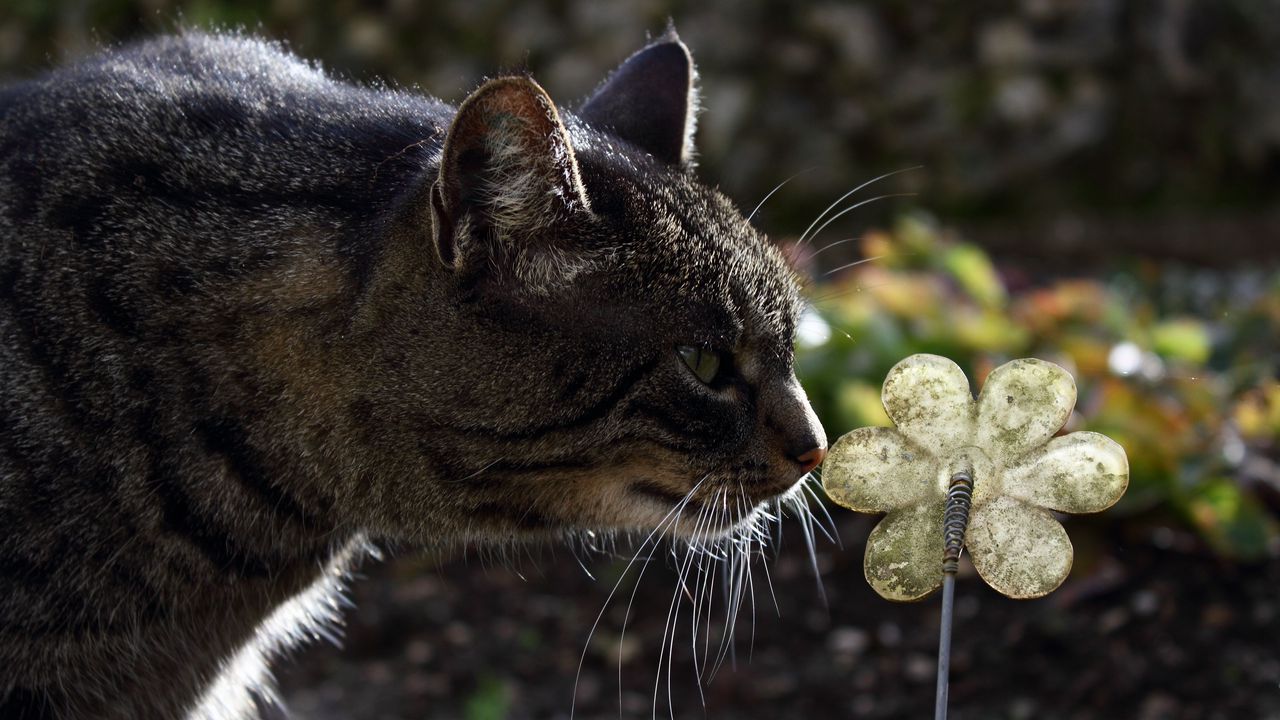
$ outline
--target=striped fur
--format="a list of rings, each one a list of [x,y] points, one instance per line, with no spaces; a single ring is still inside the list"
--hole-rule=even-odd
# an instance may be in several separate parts
[[[122,48],[0,91],[0,718],[252,717],[272,698],[266,662],[275,650],[336,621],[332,600],[369,539],[439,547],[556,538],[575,531],[649,529],[704,477],[693,503],[729,486],[759,504],[789,489],[800,474],[793,456],[825,441],[791,372],[791,340],[800,300],[782,258],[724,197],[696,181],[689,166],[646,153],[645,142],[557,109],[529,79],[486,85],[459,111],[432,98],[338,82],[279,46],[238,36],[189,34]],[[675,345],[724,347],[728,369],[712,388],[703,386],[680,362]],[[431,188],[441,182],[457,190],[444,215],[432,211]],[[514,116],[516,134],[496,134],[497,112]],[[482,150],[448,161],[445,142]],[[679,117],[680,148],[693,120]],[[744,519],[725,516],[717,533]]]

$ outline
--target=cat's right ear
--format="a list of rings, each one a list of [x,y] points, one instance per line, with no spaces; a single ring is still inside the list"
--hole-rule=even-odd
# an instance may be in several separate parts
[[[443,146],[438,177],[430,189],[429,204],[434,244],[442,264],[456,269],[470,252],[500,253],[513,258],[537,252],[540,246],[554,242],[550,229],[570,215],[591,211],[567,131],[552,100],[536,82],[526,77],[507,77],[491,80],[472,93],[459,107]],[[474,242],[494,243],[488,247],[469,247]]]

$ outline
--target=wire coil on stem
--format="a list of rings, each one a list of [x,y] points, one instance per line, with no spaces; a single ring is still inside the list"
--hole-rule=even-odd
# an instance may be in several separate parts
[[[973,493],[973,483],[970,471],[962,471],[956,473],[951,477],[943,521],[944,546],[943,573],[954,575],[958,570],[958,563],[963,544],[968,522]]]
[[[966,469],[953,474],[949,484],[943,520],[943,591],[939,646],[937,683],[935,703],[935,720],[945,720],[947,713],[951,636],[954,611],[954,586],[960,554],[962,550],[972,502],[973,486],[972,470]]]

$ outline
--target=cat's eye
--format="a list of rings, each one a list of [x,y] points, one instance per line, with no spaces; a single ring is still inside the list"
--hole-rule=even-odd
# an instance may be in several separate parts
[[[676,348],[678,353],[685,364],[703,383],[710,384],[715,378],[720,369],[721,359],[719,353],[709,349],[698,347],[681,345]]]

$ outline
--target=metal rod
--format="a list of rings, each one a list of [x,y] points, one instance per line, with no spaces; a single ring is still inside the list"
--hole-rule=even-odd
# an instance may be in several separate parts
[[[937,682],[935,705],[935,720],[946,720],[947,714],[947,701],[949,690],[949,674],[952,624],[954,600],[955,574],[944,574],[942,594],[942,616],[939,639]]]
[[[935,702],[935,720],[946,720],[949,689],[949,675],[952,631],[954,614],[954,587],[959,558],[963,545],[972,498],[973,481],[971,468],[952,474],[949,486],[943,521],[944,550],[943,555],[943,593],[939,637],[938,669]]]

